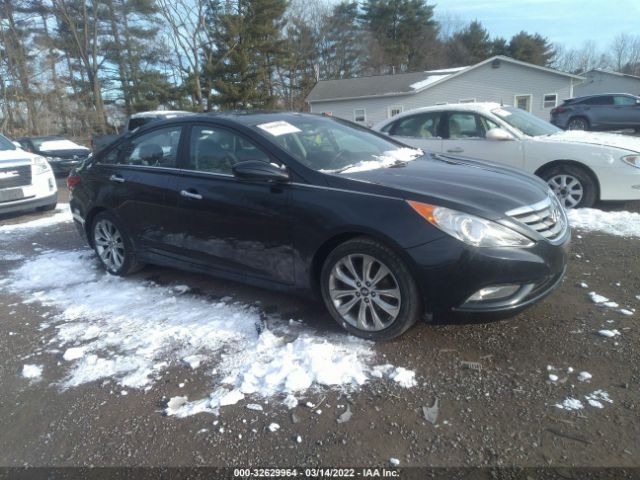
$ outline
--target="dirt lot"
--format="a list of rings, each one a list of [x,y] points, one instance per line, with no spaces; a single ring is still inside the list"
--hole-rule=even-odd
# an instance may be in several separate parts
[[[571,263],[564,284],[548,299],[510,320],[475,323],[454,319],[437,324],[421,324],[396,341],[373,346],[377,363],[389,363],[415,371],[417,385],[409,389],[387,380],[369,381],[356,389],[313,388],[301,396],[300,405],[288,410],[277,397],[246,400],[223,408],[218,416],[206,412],[182,418],[164,416],[167,399],[180,394],[198,398],[211,391],[212,378],[207,369],[190,369],[173,363],[148,390],[123,388],[110,378],[64,389],[60,385],[71,369],[60,353],[45,348],[56,335],[55,317],[60,307],[25,301],[22,294],[0,289],[0,419],[0,465],[7,466],[203,466],[388,466],[391,458],[399,459],[401,466],[640,466],[640,330],[638,326],[639,311],[625,316],[618,309],[596,306],[587,293],[594,291],[630,310],[640,308],[640,267],[638,241],[596,233],[574,232]],[[275,293],[168,269],[149,267],[133,277],[136,281],[188,285],[192,295],[206,300],[230,297],[235,301],[253,305],[272,317],[300,319],[323,335],[336,335],[339,331],[319,305]],[[11,278],[11,271],[47,250],[65,252],[85,248],[71,223],[59,223],[3,239],[0,248],[0,278]],[[43,364],[42,378],[30,380],[20,375],[25,364]],[[423,408],[432,406],[437,398],[439,409],[435,424],[425,420]],[[570,397],[581,401],[583,408],[571,411],[555,406]],[[590,405],[586,396],[602,389],[612,402],[595,395],[602,408]],[[31,221],[37,215],[0,219],[3,224]],[[42,271],[42,275],[61,278],[73,272],[69,271]],[[610,339],[597,334],[600,329],[616,330],[621,334]],[[337,421],[348,405],[353,416],[346,422]],[[262,412],[246,408],[252,400],[263,405]],[[588,371],[593,377],[580,382],[578,372]],[[274,433],[267,428],[274,421],[281,427]]]

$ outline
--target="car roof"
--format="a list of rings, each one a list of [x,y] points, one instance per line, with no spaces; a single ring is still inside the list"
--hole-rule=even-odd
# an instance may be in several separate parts
[[[140,112],[130,115],[129,119],[146,118],[154,118],[167,116],[180,115],[180,116],[185,115],[191,115],[195,112],[182,111],[178,110],[158,110],[152,111]]]
[[[40,136],[22,137],[17,139],[17,141],[30,140],[50,140],[63,139],[65,138],[61,135],[49,135],[45,136]]]
[[[597,94],[593,94],[574,97],[573,97],[569,99],[565,100],[565,102],[569,102],[582,100],[591,98],[595,98],[605,96],[624,96],[636,98],[640,98],[640,97],[637,96],[629,93],[601,93]]]

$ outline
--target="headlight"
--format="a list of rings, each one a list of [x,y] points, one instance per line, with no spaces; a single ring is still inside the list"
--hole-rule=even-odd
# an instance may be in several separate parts
[[[35,156],[32,161],[33,169],[35,174],[41,174],[50,171],[50,167],[46,159],[40,156]]]
[[[489,220],[465,213],[446,208],[413,201],[407,201],[409,205],[427,221],[446,233],[467,244],[478,247],[530,247],[535,243],[528,238],[508,228]]]
[[[637,168],[640,168],[640,154],[631,154],[633,155],[629,155],[621,157],[621,160],[628,164]]]

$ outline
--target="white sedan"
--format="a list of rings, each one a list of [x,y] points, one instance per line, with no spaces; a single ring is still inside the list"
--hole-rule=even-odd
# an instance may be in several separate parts
[[[416,109],[393,117],[372,127],[407,144],[432,152],[461,155],[522,169],[539,176],[545,180],[567,208],[589,207],[599,200],[627,201],[640,199],[640,138],[616,134],[574,131],[564,131],[520,109],[493,103],[475,103],[471,104],[452,104]]]

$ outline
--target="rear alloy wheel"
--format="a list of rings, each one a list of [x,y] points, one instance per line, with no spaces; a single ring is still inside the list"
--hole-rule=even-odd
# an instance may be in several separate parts
[[[131,242],[124,232],[118,221],[110,214],[106,212],[102,212],[95,217],[92,231],[94,248],[101,262],[108,272],[113,274],[122,276],[132,273],[141,267],[135,258],[133,246]]]
[[[551,169],[542,175],[544,179],[566,209],[577,208],[589,208],[596,202],[596,186],[590,175],[585,172],[580,168],[568,166],[560,166]]]
[[[404,263],[395,253],[383,245],[373,240],[365,238],[358,238],[344,243],[336,248],[325,261],[321,277],[323,299],[327,308],[336,321],[352,334],[364,338],[378,340],[386,340],[399,336],[414,324],[419,317],[420,305],[418,292],[414,279]]]
[[[573,117],[575,118],[571,118],[567,125],[567,129],[570,130],[585,130],[585,131],[589,129],[589,123],[587,119],[583,117]]]

